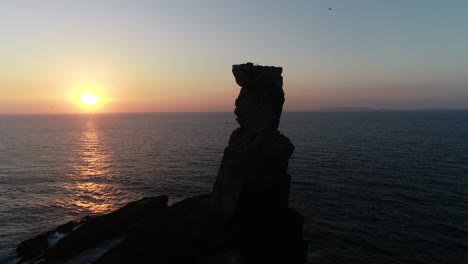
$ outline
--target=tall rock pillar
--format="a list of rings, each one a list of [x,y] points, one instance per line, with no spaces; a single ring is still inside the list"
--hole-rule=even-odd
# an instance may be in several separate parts
[[[273,212],[288,206],[290,183],[290,176],[287,172],[288,161],[295,148],[288,138],[281,134],[278,130],[284,99],[282,71],[282,67],[274,67],[254,65],[250,63],[233,65],[232,71],[237,84],[241,87],[240,93],[235,102],[236,107],[235,112],[240,127],[232,132],[221,163],[213,191],[212,201],[215,211],[223,215],[225,219],[229,219],[236,214]]]

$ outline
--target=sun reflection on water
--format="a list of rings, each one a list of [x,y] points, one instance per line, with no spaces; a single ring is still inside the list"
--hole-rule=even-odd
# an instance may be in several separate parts
[[[73,166],[73,172],[68,175],[72,180],[64,186],[69,194],[70,193],[69,200],[66,202],[68,207],[72,207],[72,210],[77,213],[97,214],[107,212],[116,209],[117,197],[121,192],[117,185],[110,183],[112,176],[110,157],[110,153],[101,142],[99,132],[94,119],[91,116],[87,121],[78,144],[77,157],[76,161]]]

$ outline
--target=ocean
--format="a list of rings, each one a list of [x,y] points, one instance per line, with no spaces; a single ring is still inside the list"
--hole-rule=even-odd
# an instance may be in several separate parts
[[[284,112],[279,130],[291,139],[296,148],[289,164],[289,171],[292,176],[290,205],[305,216],[304,235],[309,244],[308,257],[310,263],[468,263],[468,111],[364,111],[348,112]],[[14,259],[14,247],[20,242],[63,223],[89,215],[105,213],[120,207],[129,202],[146,196],[169,195],[171,203],[196,195],[210,192],[230,133],[238,126],[233,113],[156,113],[150,114],[10,115],[0,116],[0,264]]]

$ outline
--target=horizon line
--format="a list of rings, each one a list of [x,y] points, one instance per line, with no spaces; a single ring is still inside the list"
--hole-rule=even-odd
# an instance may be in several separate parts
[[[284,110],[283,113],[298,113],[319,112],[323,113],[338,112],[388,112],[411,111],[417,112],[432,111],[468,111],[468,108],[426,108],[410,109],[406,108],[396,109],[387,109],[383,108],[379,109],[369,108],[354,107],[346,108],[338,107],[336,108],[326,108],[310,110]],[[234,113],[234,111],[147,111],[137,111],[133,112],[74,112],[52,113],[0,113],[0,116],[17,116],[21,115],[25,116],[42,115],[103,115],[126,114],[171,114],[206,113]]]

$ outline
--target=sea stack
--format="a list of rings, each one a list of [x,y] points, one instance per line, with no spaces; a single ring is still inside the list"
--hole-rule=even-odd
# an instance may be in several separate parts
[[[287,208],[289,199],[290,177],[287,173],[288,161],[295,148],[288,138],[281,134],[278,130],[282,109],[285,100],[284,96],[282,72],[282,67],[262,66],[247,63],[233,66],[232,71],[237,84],[241,87],[239,95],[235,102],[235,113],[240,127],[232,132],[222,160],[213,191],[212,197],[215,210],[227,220],[236,215],[261,215]]]
[[[234,263],[238,264],[259,263],[286,263],[303,264],[306,259],[306,244],[303,238],[303,216],[288,207],[291,175],[287,174],[288,161],[294,150],[292,143],[278,131],[284,98],[282,86],[282,68],[260,66],[247,63],[233,66],[233,73],[237,82],[241,87],[235,110],[240,127],[232,132],[219,169],[212,193],[189,198],[168,206],[166,196],[145,199],[128,205],[112,213],[85,221],[67,224],[66,234],[58,228],[21,243],[18,247],[18,256],[21,262],[31,260],[46,264],[71,259],[86,250],[98,247],[110,239],[122,241],[98,257],[93,264],[118,264],[141,263],[145,264],[202,263]],[[63,234],[64,238],[53,244],[47,242],[50,236],[57,233]]]

